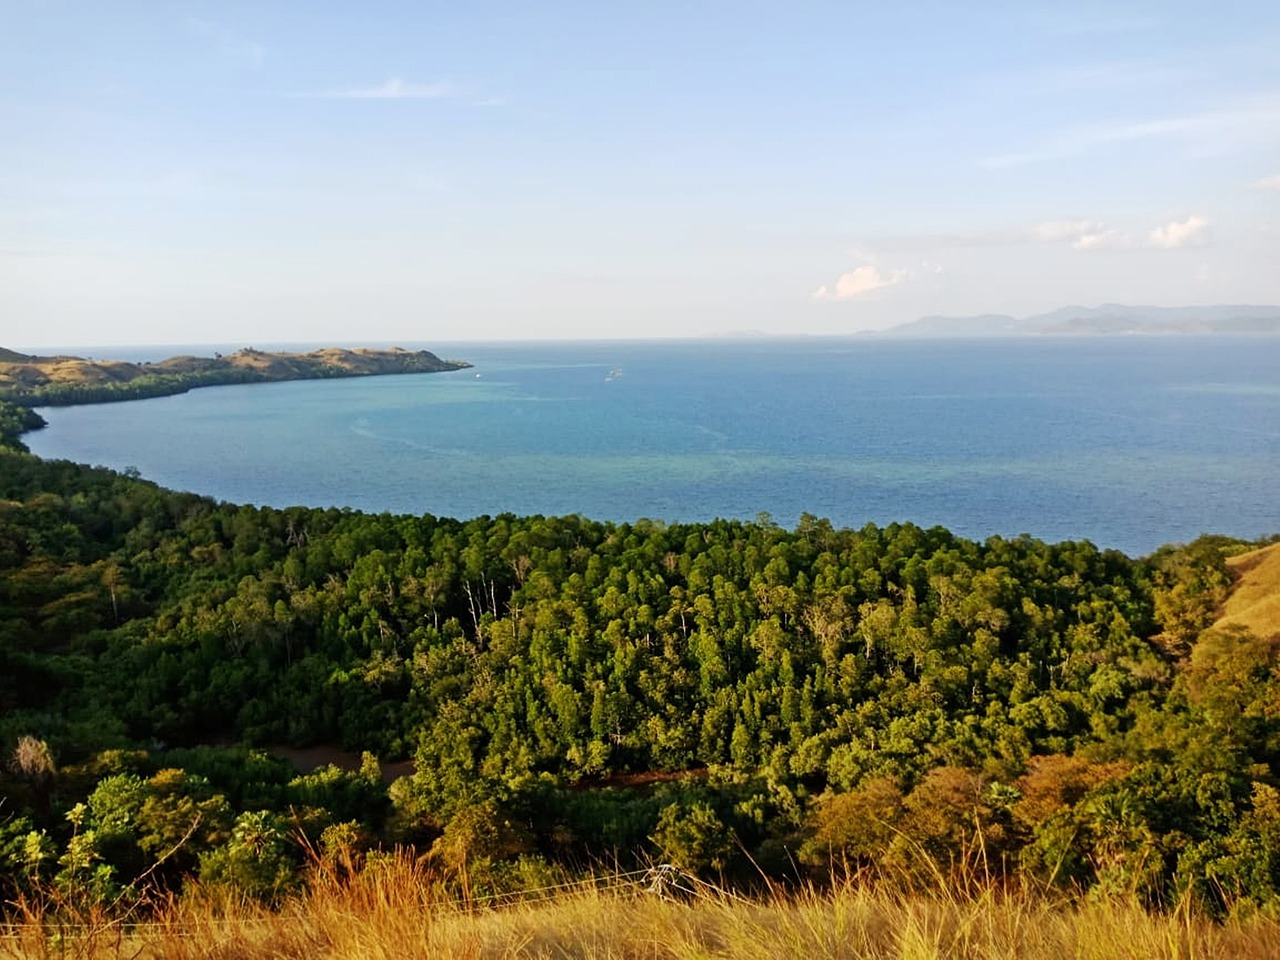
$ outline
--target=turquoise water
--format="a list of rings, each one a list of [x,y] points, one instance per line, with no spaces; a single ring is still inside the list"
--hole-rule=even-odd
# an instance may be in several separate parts
[[[789,526],[805,511],[851,526],[900,520],[942,525],[969,537],[1028,533],[1053,540],[1085,538],[1137,554],[1208,531],[1254,537],[1280,530],[1274,479],[1280,460],[1280,338],[1130,338],[964,342],[847,340],[425,345],[446,357],[472,360],[476,368],[456,373],[224,387],[129,403],[42,410],[51,426],[26,438],[34,453],[121,468],[131,466],[166,486],[237,502],[350,506],[364,510],[448,515],[581,513],[599,519],[753,517],[763,511]],[[135,359],[158,359],[180,348],[133,350]]]

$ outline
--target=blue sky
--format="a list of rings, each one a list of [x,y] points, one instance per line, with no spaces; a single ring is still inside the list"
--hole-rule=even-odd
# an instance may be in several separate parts
[[[44,345],[717,335],[737,331],[834,334],[884,327],[929,313],[1032,313],[1072,303],[1280,303],[1280,6],[1272,3],[466,3],[0,3],[0,345]]]

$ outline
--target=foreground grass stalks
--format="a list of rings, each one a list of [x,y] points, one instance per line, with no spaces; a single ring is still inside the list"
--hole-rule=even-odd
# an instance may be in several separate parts
[[[471,909],[435,895],[431,876],[408,860],[345,880],[334,874],[320,876],[307,892],[273,910],[205,892],[162,907],[153,920],[129,926],[87,917],[79,927],[30,911],[0,939],[0,957],[216,960],[247,958],[385,958],[615,960],[710,960],[714,958],[832,960],[969,960],[1045,960],[1068,957],[1084,960],[1258,960],[1280,956],[1280,921],[1264,918],[1220,924],[1187,913],[1153,914],[1126,902],[1055,903],[1029,894],[988,891],[962,896],[945,889],[937,896],[919,896],[859,884],[751,902],[710,892],[681,903],[633,891],[587,890],[540,903],[517,904],[499,909]]]

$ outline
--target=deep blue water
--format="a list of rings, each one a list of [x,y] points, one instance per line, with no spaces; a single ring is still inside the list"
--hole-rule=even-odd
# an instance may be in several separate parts
[[[579,513],[601,519],[701,520],[718,516],[752,518],[764,510],[788,527],[805,511],[847,526],[905,520],[978,538],[1024,532],[1052,540],[1085,538],[1135,554],[1210,531],[1253,537],[1280,530],[1275,476],[1280,463],[1280,338],[1011,339],[981,342],[838,340],[426,345],[443,356],[471,360],[476,369],[457,373],[222,387],[145,401],[43,410],[50,427],[26,438],[39,456],[138,469],[161,484],[237,502],[350,506],[364,510],[446,515]],[[157,359],[180,351],[171,347],[128,351],[135,359]]]

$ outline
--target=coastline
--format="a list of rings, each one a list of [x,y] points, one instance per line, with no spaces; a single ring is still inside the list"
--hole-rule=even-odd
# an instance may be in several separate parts
[[[465,357],[477,367],[442,378],[348,380],[204,393],[118,408],[100,404],[40,410],[50,427],[24,439],[40,457],[134,469],[172,489],[197,491],[229,502],[471,517],[503,513],[583,516],[620,521],[645,516],[670,522],[753,517],[763,510],[788,527],[807,511],[842,526],[912,520],[974,537],[1031,535],[1051,541],[1083,538],[1136,555],[1213,530],[1248,538],[1275,530],[1267,441],[1250,440],[1273,410],[1275,346],[1222,338],[1209,343],[1171,338],[1114,343],[869,344],[831,350],[826,343],[720,344],[449,345],[447,356]],[[140,360],[182,352],[155,348]],[[625,378],[605,382],[614,367],[626,369]]]
[[[196,388],[239,384],[445,372],[471,368],[470,361],[443,360],[429,350],[407,351],[397,347],[385,350],[325,348],[304,353],[266,352],[247,347],[227,356],[217,353],[212,357],[177,356],[156,362],[99,361],[75,356],[33,356],[0,349],[0,400],[26,408],[106,403],[181,394]]]

